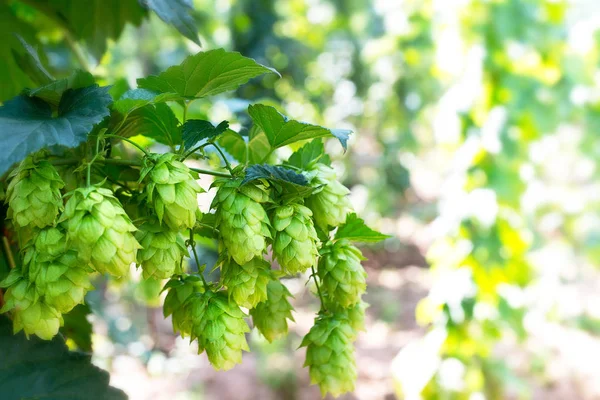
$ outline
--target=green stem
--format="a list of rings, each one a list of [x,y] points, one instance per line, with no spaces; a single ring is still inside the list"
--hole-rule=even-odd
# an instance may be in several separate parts
[[[227,159],[225,155],[218,145],[213,142],[210,143],[214,146],[221,156],[226,165],[226,169],[230,172],[231,175],[233,175],[233,172],[230,164]]]
[[[203,148],[211,144],[211,143],[208,143],[208,142],[198,146],[190,151],[186,154],[184,155],[183,159],[186,159],[195,152],[202,149]]]
[[[203,227],[209,228],[210,229],[217,233],[220,233],[220,231],[216,228],[210,225],[198,222],[196,222],[196,225]]]
[[[200,265],[199,258],[197,254],[194,238],[194,234],[192,229],[190,229],[190,237],[189,242],[192,249],[193,253],[198,269],[199,276],[201,277],[205,290],[208,291],[209,287],[203,275],[203,271],[200,270]]]
[[[320,286],[317,280],[317,275],[313,265],[311,265],[312,277],[315,283],[317,290],[318,295],[320,299],[321,305],[321,309],[326,311],[325,302],[324,303],[324,298],[321,291]]]
[[[102,137],[109,138],[114,138],[123,140],[131,144],[140,150],[148,157],[150,156],[150,153],[147,151],[142,147],[140,145],[129,139],[121,136],[110,134],[106,135],[105,135]]]

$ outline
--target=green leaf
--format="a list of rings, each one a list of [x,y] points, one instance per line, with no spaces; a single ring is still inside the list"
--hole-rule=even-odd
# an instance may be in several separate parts
[[[114,104],[115,109],[122,114],[128,114],[147,105],[161,103],[172,100],[176,100],[178,96],[170,93],[160,93],[155,91],[144,89],[132,89],[125,92]]]
[[[15,59],[21,68],[29,77],[32,81],[39,85],[44,85],[56,80],[47,70],[40,59],[37,49],[33,48],[23,37],[15,33],[16,38],[21,44],[26,53],[22,54],[14,50],[12,50]]]
[[[189,13],[193,10],[193,5],[191,0],[147,0],[146,3],[148,7],[152,10],[165,22],[172,25],[183,35],[197,44],[200,45],[195,21]]]
[[[287,164],[294,166],[301,169],[306,169],[312,165],[318,162],[323,158],[329,157],[325,153],[324,145],[320,139],[315,139],[310,142],[306,144],[291,155],[287,162]]]
[[[124,400],[128,397],[121,391],[109,386],[109,374],[91,364],[91,357],[82,353],[69,351],[62,337],[58,335],[51,341],[45,341],[35,337],[27,339],[23,333],[12,335],[12,322],[4,316],[0,316],[0,392],[3,400],[42,399],[101,400]]]
[[[243,56],[237,52],[226,52],[223,48],[204,52],[200,52],[185,59],[180,65],[171,67],[157,76],[151,76],[137,80],[139,87],[162,93],[174,93],[179,95],[181,99],[187,99],[198,98],[215,95],[226,91],[233,90],[245,83],[250,79],[266,73],[278,73],[274,70],[260,64],[254,60]]]
[[[220,135],[217,141],[220,146],[230,155],[236,160],[244,165],[247,161],[248,157],[248,151],[247,144],[244,138],[238,133],[228,128],[222,135]]]
[[[37,97],[52,105],[57,106],[61,99],[63,93],[69,89],[77,89],[95,85],[95,80],[93,75],[86,71],[76,70],[68,77],[54,81],[35,89],[29,89],[24,91],[24,93],[31,97]]]
[[[147,105],[135,110],[127,117],[126,121],[117,133],[122,136],[129,137],[139,135],[146,136],[166,145],[175,146],[181,144],[181,131],[178,120],[169,106],[165,104],[157,104],[155,105]]]
[[[260,104],[255,104],[248,107],[248,112],[253,120],[264,132],[273,148],[277,148],[294,143],[299,141],[322,137],[337,137],[345,150],[347,147],[347,141],[351,132],[348,130],[333,130],[319,126],[292,120],[281,114],[273,107]]]
[[[68,339],[72,340],[81,351],[90,352],[92,351],[92,326],[86,317],[91,314],[91,310],[87,304],[78,304],[73,310],[68,313],[63,315],[64,325],[60,328],[60,332]]]
[[[308,181],[304,175],[296,173],[296,172],[288,168],[281,166],[276,166],[265,164],[253,165],[246,169],[246,174],[242,183],[242,185],[257,179],[266,179],[272,181],[280,181],[289,182],[297,185],[304,186],[308,186]]]
[[[183,124],[182,131],[184,146],[186,150],[190,149],[200,141],[204,139],[211,139],[221,134],[227,130],[229,125],[228,121],[223,121],[215,127],[210,121],[192,119],[187,121]]]
[[[391,237],[391,236],[380,233],[368,227],[363,220],[358,217],[356,213],[352,213],[347,216],[345,223],[339,227],[335,235],[335,239],[345,239],[358,242],[376,242],[384,240]]]
[[[54,117],[50,105],[42,100],[22,95],[7,101],[0,109],[0,147],[2,151],[0,158],[0,175],[7,171],[13,164],[20,161],[30,154],[48,146],[59,145],[70,147],[74,147],[86,140],[88,134],[96,124],[109,114],[108,107],[112,100],[106,87],[91,86],[86,88],[66,90],[59,103],[57,116]]]

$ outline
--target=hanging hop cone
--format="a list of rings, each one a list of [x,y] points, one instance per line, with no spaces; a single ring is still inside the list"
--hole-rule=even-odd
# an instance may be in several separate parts
[[[63,322],[60,312],[44,303],[38,294],[33,284],[26,279],[21,273],[18,268],[14,268],[4,280],[0,283],[0,287],[7,289],[4,295],[5,304],[0,311],[1,314],[12,310],[13,314],[13,326],[14,334],[23,330],[27,336],[34,334],[45,340],[50,340],[58,333],[59,329]]]
[[[78,257],[78,253],[67,246],[66,234],[59,228],[50,227],[42,230],[35,236],[34,242],[25,249],[24,263],[27,267],[30,282],[35,282],[35,288],[39,295],[44,297],[44,303],[56,309],[61,313],[69,313],[76,305],[84,302],[85,294],[93,288],[88,274],[92,271]]]
[[[184,275],[181,277],[172,279],[167,283],[163,289],[168,291],[163,306],[163,314],[165,318],[171,315],[172,319],[173,330],[180,333],[182,337],[191,336],[192,321],[191,317],[185,308],[186,301],[191,298],[194,293],[203,291],[202,283],[200,277],[195,275]]]
[[[312,214],[310,209],[298,203],[293,203],[276,207],[272,213],[272,224],[275,234],[273,245],[274,254],[280,264],[283,271],[288,274],[294,274],[302,272],[316,264],[316,260],[318,255],[318,238],[311,218]]]
[[[53,224],[63,204],[60,189],[64,187],[64,183],[53,166],[49,162],[44,160],[37,163],[33,162],[32,157],[27,157],[11,174],[6,197],[9,207],[7,217],[11,219],[16,226],[21,228],[30,227],[42,228]]]
[[[185,308],[193,322],[191,338],[198,340],[199,353],[206,351],[209,361],[216,370],[229,370],[242,361],[242,350],[249,351],[248,345],[244,334],[250,330],[244,319],[245,315],[236,304],[230,301],[228,293],[221,291],[217,292],[209,291],[202,293],[196,293],[186,303]]]
[[[203,191],[192,175],[190,169],[184,164],[176,159],[177,155],[171,153],[160,154],[154,154],[144,159],[144,166],[140,175],[140,181],[147,177],[146,193],[148,202],[155,211],[160,223],[166,224],[171,230],[178,231],[193,228],[195,224],[198,208],[197,194]]]
[[[269,195],[264,187],[248,184],[240,186],[240,180],[218,180],[215,185],[220,186],[210,207],[216,209],[216,223],[220,233],[220,238],[228,253],[238,264],[242,265],[248,263],[255,257],[261,257],[267,246],[267,238],[271,239],[270,224],[267,215],[261,203],[269,201]]]
[[[322,283],[321,287],[324,291],[330,301],[343,307],[349,307],[354,305],[360,301],[362,295],[366,290],[366,273],[360,262],[365,259],[359,249],[352,245],[349,241],[343,239],[335,242],[328,242],[321,250],[321,257],[318,264],[318,274]]]
[[[332,315],[321,315],[315,319],[315,324],[304,338],[300,347],[307,347],[305,364],[309,369],[311,383],[319,385],[322,396],[330,393],[334,396],[338,396],[344,393],[353,391],[357,375],[354,352],[353,341],[355,333],[344,316]]]
[[[66,205],[65,210],[60,219],[61,222],[66,221],[68,238],[78,251],[80,258],[90,261],[93,268],[100,273],[107,272],[115,276],[122,276],[126,274],[131,264],[135,262],[137,251],[140,247],[132,232],[137,231],[118,200],[109,189],[93,186],[76,189]]]
[[[267,285],[271,279],[270,270],[270,264],[261,257],[255,257],[250,261],[242,265],[237,264],[233,259],[225,260],[221,266],[221,279],[222,283],[227,289],[230,298],[238,305],[249,309],[254,307],[259,303],[267,299]]]
[[[294,321],[292,314],[293,307],[287,299],[292,296],[288,289],[278,280],[271,280],[267,287],[267,300],[257,304],[255,308],[251,309],[250,312],[254,325],[263,336],[270,342],[288,333],[288,319]]]
[[[345,222],[347,214],[351,211],[352,207],[347,196],[350,192],[347,188],[338,181],[334,169],[324,164],[315,164],[313,171],[309,172],[315,175],[311,182],[312,186],[317,186],[324,185],[322,189],[306,199],[306,205],[312,210],[314,220],[316,225],[326,232],[328,232],[330,227],[336,227]]]
[[[183,236],[179,233],[171,230],[166,226],[162,225],[156,220],[152,220],[143,224],[136,234],[136,238],[142,246],[137,253],[137,259],[138,265],[141,265],[144,279],[150,278],[165,279],[171,278],[179,268],[181,262],[182,256],[189,256]]]

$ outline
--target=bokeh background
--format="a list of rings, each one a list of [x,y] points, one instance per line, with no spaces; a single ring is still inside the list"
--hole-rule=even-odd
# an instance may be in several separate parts
[[[600,399],[600,203],[600,3],[596,0],[193,0],[202,49],[155,17],[138,27],[128,26],[99,62],[90,59],[90,70],[110,83],[134,85],[137,77],[159,72],[200,50],[224,47],[276,68],[283,77],[255,80],[232,95],[194,102],[188,115],[218,122],[225,119],[244,125],[247,104],[258,101],[274,105],[294,119],[355,131],[346,154],[332,141],[329,148],[356,210],[370,225],[394,237],[379,245],[363,247],[369,276],[367,328],[357,342],[358,379],[356,391],[343,399],[471,399]],[[89,297],[94,328],[94,363],[110,371],[112,384],[125,390],[132,400],[319,399],[318,389],[310,385],[299,342],[310,327],[318,306],[302,278],[285,281],[295,297],[295,320],[290,337],[269,345],[253,331],[251,338],[252,353],[245,354],[243,364],[228,372],[213,372],[204,355],[198,356],[193,345],[173,335],[169,320],[163,320],[158,282],[144,282],[135,270],[132,282],[101,282]],[[53,69],[69,70],[76,62],[57,36],[42,38]],[[213,243],[205,242],[201,258],[209,264],[217,258]]]

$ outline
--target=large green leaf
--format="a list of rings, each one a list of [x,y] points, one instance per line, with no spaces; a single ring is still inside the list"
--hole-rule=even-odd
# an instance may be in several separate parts
[[[200,45],[195,21],[189,12],[193,10],[193,4],[191,0],[145,0],[146,5],[151,9],[164,21],[172,25],[182,34],[197,44]]]
[[[315,139],[306,144],[291,155],[287,162],[287,164],[294,166],[301,169],[305,169],[315,163],[325,161],[326,165],[330,161],[328,156],[325,153],[324,145],[320,139]]]
[[[223,121],[216,126],[214,126],[211,122],[204,120],[197,120],[193,119],[185,122],[182,128],[182,132],[184,144],[186,150],[191,148],[203,139],[211,139],[221,134],[227,130],[229,126],[228,121]]]
[[[244,138],[238,133],[228,128],[222,135],[220,135],[217,141],[220,146],[225,149],[226,152],[239,162],[246,165],[248,158],[248,150],[247,143]]]
[[[272,149],[264,133],[259,131],[254,134],[250,133],[249,137],[242,136],[238,133],[228,129],[228,130],[218,137],[218,144],[222,147],[236,160],[243,164],[259,164],[267,161],[268,157],[271,153]]]
[[[151,76],[137,80],[139,87],[162,93],[176,93],[183,99],[199,98],[218,94],[226,91],[233,90],[245,83],[250,79],[268,73],[278,73],[272,69],[257,63],[254,59],[243,57],[239,52],[227,52],[221,48],[205,52],[201,52],[186,58],[180,65],[171,67],[157,76]]]
[[[51,105],[39,99],[21,95],[6,102],[0,109],[0,147],[2,151],[0,158],[0,174],[6,172],[13,164],[22,160],[29,154],[48,146],[59,145],[70,147],[74,147],[86,140],[88,134],[94,126],[109,114],[108,106],[112,100],[106,87],[91,86],[86,88],[68,90],[63,94],[58,107],[57,115],[54,117]]]
[[[92,74],[86,71],[78,70],[74,70],[69,77],[53,81],[35,89],[29,89],[24,92],[31,97],[37,97],[53,105],[58,105],[64,92],[69,89],[78,89],[94,85],[95,80]]]
[[[138,135],[146,136],[166,145],[173,146],[180,145],[182,140],[181,137],[181,130],[178,120],[169,106],[165,104],[160,103],[154,105],[150,104],[135,110],[129,114],[126,120],[117,133],[120,135],[127,137]]]
[[[0,397],[4,400],[42,399],[53,400],[123,400],[128,398],[122,391],[109,386],[109,374],[91,364],[91,357],[82,353],[69,351],[62,337],[58,335],[51,341],[46,341],[33,337],[27,339],[22,331],[13,336],[11,321],[4,316],[0,316]]]
[[[376,231],[368,227],[363,220],[358,217],[354,212],[348,215],[344,224],[340,226],[336,232],[335,239],[345,239],[360,242],[376,242],[384,240],[391,237]]]
[[[132,89],[127,91],[114,103],[113,107],[122,114],[128,114],[135,110],[151,104],[156,104],[178,99],[178,95],[167,93],[161,93],[145,89]]]
[[[346,150],[347,145],[347,141],[351,132],[350,130],[330,129],[319,126],[292,120],[281,114],[273,107],[260,104],[255,104],[248,107],[248,112],[253,120],[264,132],[273,148],[277,148],[300,141],[314,138],[325,137],[336,137]]]
[[[253,165],[247,168],[245,177],[241,184],[245,184],[258,179],[265,179],[273,181],[284,181],[292,183],[296,185],[307,186],[308,182],[307,178],[303,175],[282,166],[276,166],[266,164],[262,165]]]

